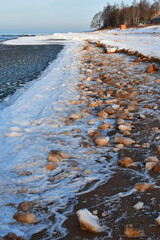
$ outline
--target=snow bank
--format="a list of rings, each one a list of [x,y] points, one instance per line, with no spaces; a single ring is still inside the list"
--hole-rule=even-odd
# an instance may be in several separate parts
[[[93,41],[99,41],[106,45],[110,45],[114,47],[117,47],[121,49],[123,48],[131,50],[140,52],[144,55],[160,58],[160,26],[150,26],[152,27],[138,28],[134,28],[123,30],[118,29],[112,30],[108,30],[92,32],[78,33],[63,33],[65,34],[56,33],[52,35],[39,35],[32,37],[22,37],[18,39],[6,41],[5,44],[25,44],[23,45],[32,44],[51,44],[49,43],[56,44],[57,42],[56,38],[57,39],[59,39],[58,43],[66,43],[76,41],[90,40]]]

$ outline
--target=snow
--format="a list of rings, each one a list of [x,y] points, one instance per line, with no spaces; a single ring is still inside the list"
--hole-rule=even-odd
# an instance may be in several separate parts
[[[107,46],[109,45],[113,47],[116,47],[120,49],[124,49],[123,48],[139,52],[146,56],[151,56],[155,57],[160,58],[160,27],[159,25],[157,26],[153,26],[142,28],[132,28],[124,30],[117,29],[113,30],[106,30],[93,32],[77,33],[63,33],[65,34],[56,33],[52,35],[45,36],[39,35],[40,36],[26,37],[22,37],[18,39],[12,40],[5,42],[8,44],[44,44],[48,44],[49,42],[57,44],[56,43],[56,39],[62,39],[68,41],[66,42],[75,41],[82,41],[84,40],[99,41]],[[65,41],[61,41],[62,44]]]

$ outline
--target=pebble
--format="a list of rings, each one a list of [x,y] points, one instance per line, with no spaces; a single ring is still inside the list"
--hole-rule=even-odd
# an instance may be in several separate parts
[[[139,202],[132,207],[135,208],[137,210],[141,209],[144,205],[144,203],[143,202]]]
[[[136,184],[135,186],[136,190],[142,192],[154,189],[155,187],[153,184],[149,183],[142,183],[140,184]]]
[[[108,137],[98,137],[94,139],[95,144],[100,146],[104,146],[108,144],[110,142],[110,138]]]
[[[126,225],[125,232],[124,233],[126,237],[130,238],[134,237],[133,238],[142,236],[144,234],[142,230],[138,230],[133,227],[133,225],[129,224],[130,225]]]
[[[31,210],[32,208],[32,203],[27,201],[26,201],[19,203],[19,204],[17,208],[19,211],[27,212]]]
[[[17,220],[19,222],[25,223],[32,224],[36,222],[36,218],[34,214],[32,213],[18,213],[18,212],[14,214],[13,218]]]
[[[129,167],[133,166],[133,161],[130,157],[126,157],[124,158],[120,160],[119,159],[119,164],[125,167]]]

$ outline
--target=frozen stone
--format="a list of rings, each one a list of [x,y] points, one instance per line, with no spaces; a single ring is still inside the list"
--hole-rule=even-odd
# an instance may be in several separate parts
[[[141,209],[143,207],[144,203],[143,202],[139,202],[132,207],[135,208],[137,210]]]
[[[100,232],[102,229],[100,225],[99,224],[99,219],[98,217],[94,215],[86,209],[82,209],[82,210],[77,211],[77,214],[76,212],[79,222],[80,222],[80,226],[82,230],[85,230],[91,232]]]

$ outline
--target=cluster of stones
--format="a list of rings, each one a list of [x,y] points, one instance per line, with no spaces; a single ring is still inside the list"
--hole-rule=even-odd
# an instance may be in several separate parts
[[[120,72],[116,79],[111,77],[104,72],[104,67],[110,64],[105,61],[105,56],[100,56],[102,62],[99,62],[93,58],[94,54],[90,48],[91,47],[87,44],[84,48],[85,53],[83,57],[83,63],[85,67],[81,67],[81,73],[84,77],[81,78],[81,82],[78,86],[81,92],[81,95],[86,98],[84,102],[87,106],[82,108],[83,112],[87,113],[91,115],[97,111],[97,119],[103,122],[97,127],[88,131],[88,135],[97,147],[102,147],[107,146],[111,147],[113,151],[118,151],[131,145],[138,147],[146,148],[151,145],[148,143],[144,143],[140,146],[135,140],[131,138],[133,126],[132,121],[134,114],[139,106],[140,101],[138,88],[139,82],[138,80],[131,80],[129,85],[126,80],[121,81]],[[154,169],[154,172],[159,172],[160,166],[157,156],[149,156],[143,161],[147,170]],[[137,230],[129,223],[125,228],[124,233],[126,237],[139,237],[144,234],[142,230]],[[153,58],[146,57],[136,52],[115,50],[115,53],[123,52],[129,55],[135,55],[139,58],[132,63],[135,64],[141,61],[148,61],[152,62]],[[135,184],[135,190],[141,192],[149,191],[155,188],[155,185],[150,183],[143,182]],[[137,166],[136,162],[128,156],[127,156],[119,160],[119,165],[128,168]],[[144,72],[149,73],[160,71],[154,62]],[[102,48],[103,53],[112,54],[108,52],[103,44],[96,42],[93,46]],[[133,207],[138,210],[143,207],[143,203],[139,202]],[[115,126],[111,126],[107,119],[115,119]],[[95,125],[96,120],[92,118],[87,123],[90,125]],[[109,131],[114,131],[114,138],[107,135]],[[159,224],[160,223],[159,216],[155,221]],[[142,119],[146,117],[141,113],[140,118]],[[160,151],[160,146],[157,149],[157,155]],[[144,108],[151,108],[147,104]],[[87,64],[89,69],[87,72],[86,68]],[[152,93],[148,89],[148,94]],[[94,75],[99,75],[98,77],[94,77]],[[126,72],[124,68],[122,72]],[[147,82],[149,78],[146,77]],[[114,149],[112,147],[114,143]]]

